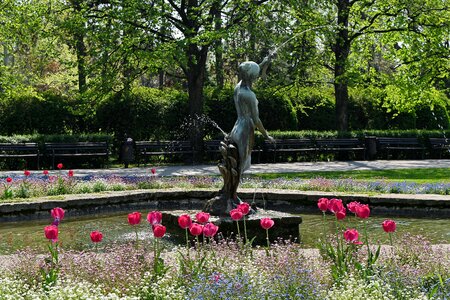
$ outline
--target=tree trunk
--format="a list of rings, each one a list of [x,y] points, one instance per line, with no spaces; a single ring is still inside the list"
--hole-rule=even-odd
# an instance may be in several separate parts
[[[199,119],[203,113],[203,92],[206,69],[206,63],[208,50],[208,46],[204,46],[199,50],[197,45],[190,45],[188,49],[188,57],[189,57],[187,73],[188,84],[189,110],[189,116],[192,127],[190,129],[189,136],[195,152],[194,158],[194,162],[201,162],[201,160],[203,149],[203,125]]]
[[[79,92],[81,93],[85,92],[86,88],[86,79],[87,75],[86,70],[86,59],[87,53],[86,46],[84,40],[84,36],[83,29],[80,25],[80,27],[75,28],[75,33],[74,33],[77,62],[78,80]],[[72,1],[75,10],[80,14],[82,13],[82,9],[79,1]]]
[[[334,44],[333,49],[335,55],[334,76],[334,82],[336,109],[336,120],[337,130],[342,131],[348,131],[348,80],[346,72],[346,67],[350,50],[350,44],[348,28],[348,22],[350,7],[350,0],[338,0],[337,4],[338,12],[338,27],[335,46]]]
[[[224,65],[223,56],[223,47],[222,40],[220,39],[216,39],[218,40],[214,43],[215,57],[215,67],[216,79],[216,83],[219,88],[223,88],[224,84],[224,70],[223,63]],[[216,32],[220,32],[222,25],[221,12],[218,8],[220,7],[220,1],[216,1],[218,2],[215,4],[213,13],[214,17],[214,24],[215,30]]]

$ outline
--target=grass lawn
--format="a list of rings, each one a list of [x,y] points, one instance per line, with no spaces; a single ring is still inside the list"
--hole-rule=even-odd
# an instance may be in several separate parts
[[[350,178],[355,180],[376,181],[382,179],[386,181],[403,181],[420,183],[422,184],[427,183],[450,182],[450,168],[432,168],[428,169],[420,168],[415,169],[403,169],[381,170],[367,170],[345,171],[311,171],[295,173],[275,173],[255,174],[254,177],[269,180],[278,178],[291,179],[310,179],[315,178],[338,179]]]

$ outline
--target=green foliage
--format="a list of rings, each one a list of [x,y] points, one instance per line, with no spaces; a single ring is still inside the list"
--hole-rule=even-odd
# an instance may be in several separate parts
[[[181,127],[182,122],[187,113],[187,98],[185,93],[172,89],[166,89],[162,90],[153,88],[140,87],[132,90],[129,94],[123,93],[112,94],[99,104],[97,110],[97,124],[101,130],[113,134],[117,140],[122,140],[125,135],[130,136],[135,140],[143,140],[152,139],[152,140],[173,138],[171,133]]]
[[[298,128],[304,130],[332,130],[335,128],[334,123],[334,117],[335,111],[334,106],[333,91],[329,88],[322,89],[313,87],[309,87],[307,88],[302,88],[295,91],[291,91],[290,95],[289,95],[297,110]]]
[[[64,96],[51,92],[46,92],[38,94],[27,91],[26,92],[3,98],[0,103],[0,112],[2,116],[0,120],[0,134],[5,134],[9,135],[16,134],[26,134],[39,133],[46,134],[63,133],[69,128],[73,120],[70,110],[70,99]]]
[[[288,96],[281,92],[279,92],[273,89],[255,90],[259,103],[259,116],[267,130],[292,130],[297,128],[297,124],[296,111],[291,101]]]

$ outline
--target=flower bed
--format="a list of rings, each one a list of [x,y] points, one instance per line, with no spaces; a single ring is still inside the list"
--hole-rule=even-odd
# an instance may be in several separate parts
[[[164,189],[173,188],[196,189],[206,188],[219,190],[222,185],[222,179],[214,176],[192,176],[158,177],[154,168],[149,176],[117,176],[113,175],[99,176],[89,176],[77,177],[72,170],[65,171],[61,169],[55,172],[44,171],[40,174],[24,170],[24,175],[0,178],[0,199],[4,202],[14,199],[15,201],[26,198],[61,195],[66,194],[77,194],[96,193],[106,191],[118,191],[142,189]],[[249,177],[244,179],[240,186],[244,188],[264,188],[277,187],[277,189],[308,191],[363,193],[388,193],[411,194],[437,194],[446,195],[450,194],[450,183],[422,184],[407,182],[373,181],[362,181],[350,179],[327,179],[323,178],[305,179],[281,179],[267,180]]]
[[[28,249],[5,258],[8,262],[0,274],[0,297],[6,299],[330,299],[447,299],[450,295],[450,254],[448,248],[434,248],[421,237],[407,235],[395,237],[397,225],[394,220],[387,220],[378,227],[391,237],[389,246],[374,246],[366,229],[366,222],[370,215],[369,205],[352,202],[345,207],[340,199],[323,199],[318,200],[318,207],[323,213],[323,232],[317,243],[320,250],[303,249],[299,245],[283,240],[260,247],[252,247],[252,239],[246,234],[245,219],[249,209],[246,203],[231,211],[230,216],[236,223],[237,239],[224,239],[216,238],[221,229],[209,222],[209,214],[200,212],[193,216],[185,214],[179,215],[178,225],[186,231],[186,245],[168,248],[161,242],[167,235],[161,212],[153,211],[147,214],[147,225],[142,224],[140,212],[129,213],[130,232],[136,231],[136,242],[123,244],[103,244],[103,234],[97,230],[86,232],[95,246],[92,251],[64,251],[64,241],[58,241],[59,224],[64,221],[65,211],[57,207],[51,211],[52,223],[44,228],[44,234],[48,241],[49,253],[44,255]],[[149,237],[143,241],[138,239],[137,226],[148,226]],[[261,230],[268,232],[276,223],[269,219],[261,219]]]

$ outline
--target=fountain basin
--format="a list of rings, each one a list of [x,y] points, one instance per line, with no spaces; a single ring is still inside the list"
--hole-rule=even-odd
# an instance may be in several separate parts
[[[113,212],[127,212],[140,209],[151,210],[201,210],[207,200],[219,194],[216,190],[192,190],[170,189],[168,190],[142,190],[111,192],[92,194],[65,195],[33,199],[28,202],[4,203],[0,204],[0,222],[16,221],[48,218],[50,210],[55,207],[61,207],[67,210],[67,216],[79,216]],[[317,200],[322,197],[335,198],[341,198],[344,202],[357,201],[371,205],[371,215],[450,218],[450,195],[438,195],[422,194],[418,195],[402,194],[388,194],[370,195],[284,190],[261,189],[256,192],[252,189],[239,189],[238,193],[241,199],[248,202],[254,201],[260,208],[292,213],[317,212]]]

